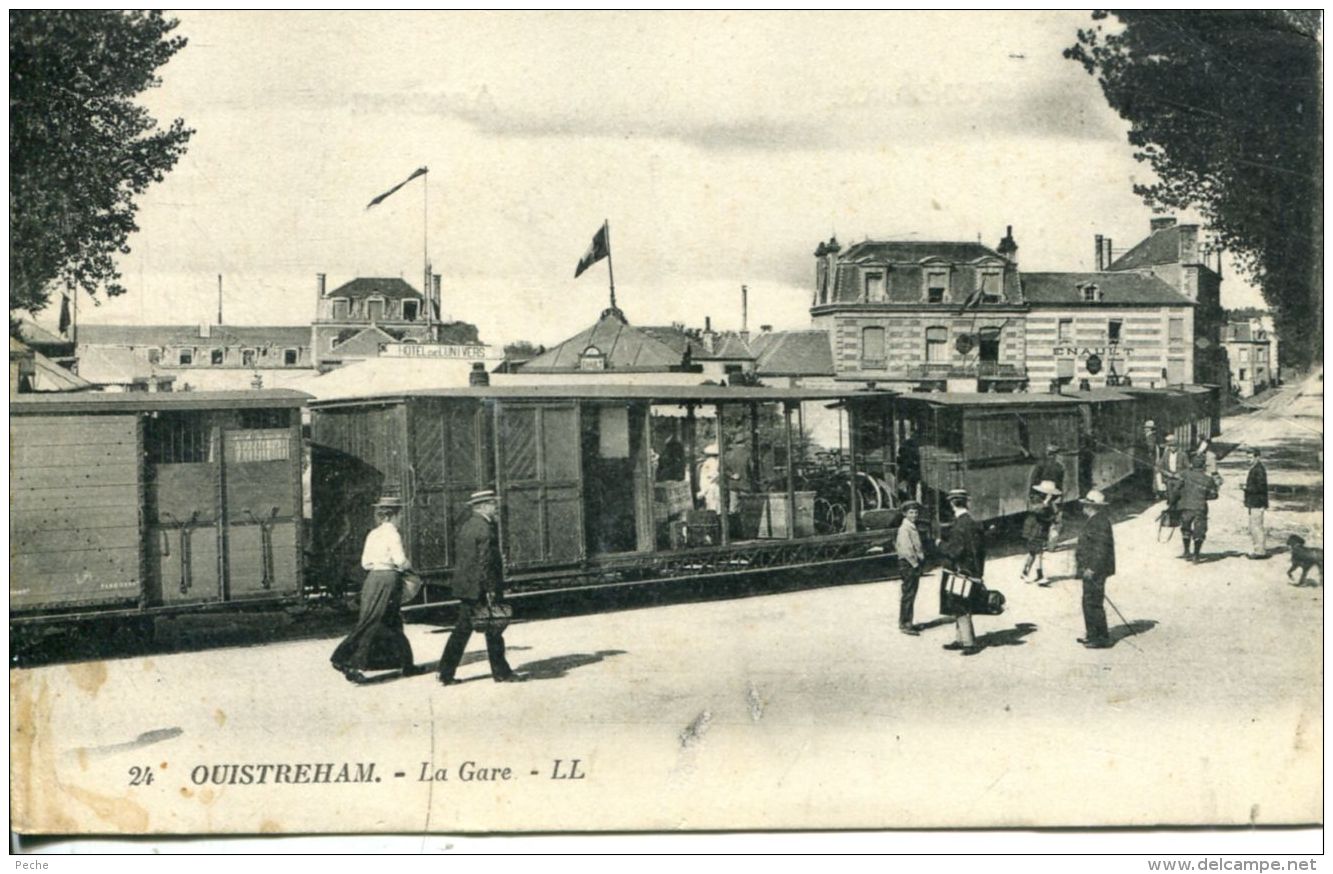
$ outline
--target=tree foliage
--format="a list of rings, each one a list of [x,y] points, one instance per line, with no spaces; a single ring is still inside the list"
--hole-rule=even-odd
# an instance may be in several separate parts
[[[505,358],[509,359],[524,360],[534,358],[546,351],[544,346],[539,345],[523,340],[507,343],[503,349]]]
[[[1274,314],[1285,358],[1307,362],[1322,351],[1322,185],[1320,12],[1272,11],[1096,11],[1092,28],[1078,30],[1077,43],[1064,52],[1097,78],[1109,105],[1132,125],[1128,136],[1137,160],[1149,163],[1159,181],[1134,188],[1149,206],[1161,210],[1198,209],[1219,241],[1259,284]]]
[[[135,198],[169,172],[183,153],[192,133],[179,118],[164,130],[134,97],[161,83],[155,72],[187,43],[184,37],[169,35],[178,23],[157,12],[10,10],[10,307],[38,311],[48,304],[53,283],[114,296],[124,292],[115,258],[130,251],[126,239],[137,229]]]

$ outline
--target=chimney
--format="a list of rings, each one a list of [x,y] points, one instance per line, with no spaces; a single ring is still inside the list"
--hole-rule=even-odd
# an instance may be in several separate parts
[[[772,330],[772,324],[764,324],[760,326],[761,333],[770,333]]]
[[[715,342],[716,336],[711,327],[711,316],[705,316],[705,328],[702,338],[705,350],[709,353],[713,352],[715,348]]]
[[[211,337],[211,326],[206,320],[199,323],[199,338],[207,339]]]
[[[1165,216],[1163,217],[1155,217],[1150,220],[1150,232],[1154,232],[1170,228],[1176,225],[1176,218],[1173,216]]]
[[[1104,240],[1103,235],[1097,234],[1094,238],[1095,253],[1094,270],[1101,273],[1105,268],[1104,257]]]
[[[483,362],[474,362],[469,373],[469,386],[487,386],[490,384],[489,379],[489,375]]]
[[[742,337],[748,337],[748,286],[742,284],[741,289],[742,317],[741,330]]]
[[[998,252],[1013,264],[1017,265],[1017,253],[1018,247],[1012,233],[1012,225],[1006,226],[1006,235],[999,243],[997,247]]]
[[[1106,237],[1103,241],[1103,265],[1102,270],[1109,270],[1114,260],[1112,250],[1112,238]]]
[[[316,273],[317,294],[316,319],[320,319],[320,310],[321,304],[326,292],[326,274],[322,273]]]

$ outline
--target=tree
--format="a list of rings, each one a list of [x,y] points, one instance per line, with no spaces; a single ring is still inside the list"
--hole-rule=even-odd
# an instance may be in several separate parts
[[[156,12],[85,11],[9,11],[10,50],[10,309],[38,311],[48,304],[54,284],[112,296],[124,293],[115,257],[130,252],[126,239],[137,230],[135,198],[169,172],[183,153],[193,132],[178,118],[165,130],[134,98],[141,92],[161,84],[155,72],[187,43],[184,37],[168,35],[178,24]]]
[[[505,358],[513,360],[527,360],[538,356],[546,351],[544,346],[537,345],[525,340],[521,340],[506,344],[503,349]]]
[[[1322,185],[1320,12],[1275,11],[1096,11],[1094,27],[1079,30],[1076,43],[1063,53],[1097,77],[1109,105],[1132,125],[1128,136],[1137,160],[1149,163],[1160,182],[1133,187],[1150,207],[1165,210],[1195,208],[1204,216],[1220,244],[1236,256],[1242,269],[1257,281],[1274,314],[1284,356],[1292,363],[1307,363],[1322,352]]]

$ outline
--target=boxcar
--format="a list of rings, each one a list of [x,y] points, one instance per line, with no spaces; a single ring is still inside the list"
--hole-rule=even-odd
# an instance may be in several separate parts
[[[138,393],[25,396],[11,399],[11,621],[17,624],[102,615],[127,616],[267,603],[300,597],[303,576],[301,408],[308,396],[291,390],[236,392]]]
[[[500,535],[508,585],[515,591],[684,577],[706,577],[841,566],[846,573],[871,567],[880,578],[892,571],[891,498],[881,476],[893,449],[881,444],[892,431],[887,393],[720,386],[533,386],[488,386],[422,391],[407,395],[312,402],[315,577],[334,594],[352,590],[360,583],[359,554],[372,521],[371,504],[379,494],[399,495],[406,503],[401,525],[410,558],[431,583],[447,583],[454,564],[453,536],[472,490],[495,486],[501,495]]]

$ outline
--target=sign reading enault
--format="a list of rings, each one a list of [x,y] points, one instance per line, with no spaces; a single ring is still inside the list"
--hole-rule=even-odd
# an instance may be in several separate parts
[[[382,346],[381,357],[485,360],[490,358],[491,346],[477,344],[469,345],[456,345],[393,343]]]

